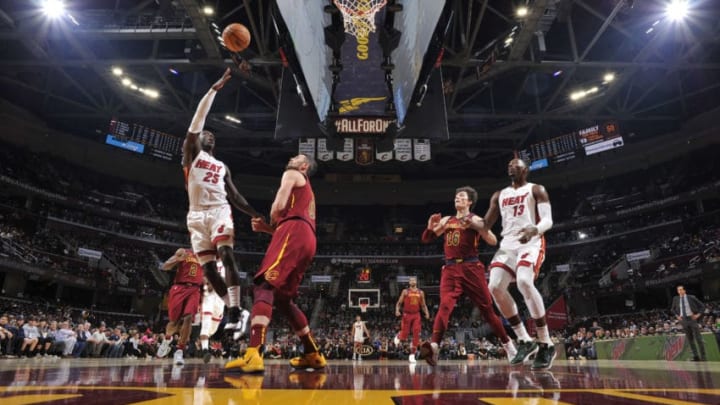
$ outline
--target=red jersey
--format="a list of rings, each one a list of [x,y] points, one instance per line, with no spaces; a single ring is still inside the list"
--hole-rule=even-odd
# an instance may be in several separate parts
[[[403,312],[408,314],[412,314],[419,313],[420,311],[422,299],[422,290],[415,288],[416,289],[407,288],[407,294],[403,301]]]
[[[174,283],[177,284],[189,283],[196,284],[199,286],[203,286],[203,269],[197,257],[194,253],[188,251],[185,259],[177,265],[177,271],[174,278]]]
[[[478,248],[480,237],[478,232],[470,228],[462,229],[459,219],[451,216],[447,223],[447,228],[445,231],[444,253],[446,259],[458,259],[463,258],[478,257]]]
[[[294,187],[287,202],[286,207],[280,214],[278,224],[289,219],[301,219],[310,224],[314,232],[316,225],[315,200],[313,191],[308,177],[304,175],[307,183],[301,187]]]

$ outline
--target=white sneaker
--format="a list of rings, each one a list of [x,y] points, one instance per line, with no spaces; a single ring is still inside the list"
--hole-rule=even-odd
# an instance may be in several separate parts
[[[401,342],[399,338],[399,334],[396,334],[393,339],[393,344],[394,342],[395,346],[399,346]]]
[[[513,344],[512,340],[510,340],[506,343],[502,343],[503,347],[505,350],[507,355],[508,361],[511,361],[517,354],[517,350],[514,344]]]
[[[163,341],[158,348],[157,353],[157,357],[160,358],[164,358],[169,354],[170,350],[170,345],[171,339],[164,339]]]
[[[414,353],[413,353],[411,354],[410,354],[408,358],[409,362],[414,364],[415,362],[416,364],[416,357]]]
[[[183,356],[183,351],[179,349],[175,351],[174,356],[174,364],[178,365],[180,366],[185,364]]]
[[[239,322],[235,326],[235,330],[233,334],[233,340],[238,340],[246,334],[248,327],[250,315],[249,311],[245,309],[241,310],[240,318]]]

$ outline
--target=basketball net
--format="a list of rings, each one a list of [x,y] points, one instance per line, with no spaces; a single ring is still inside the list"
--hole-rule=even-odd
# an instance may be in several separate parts
[[[361,312],[362,313],[366,313],[369,305],[368,303],[361,303],[359,304]]]
[[[387,0],[333,0],[334,4],[336,5],[343,15],[344,25],[345,32],[350,34],[359,39],[366,38],[370,32],[375,32],[375,14],[386,4]]]

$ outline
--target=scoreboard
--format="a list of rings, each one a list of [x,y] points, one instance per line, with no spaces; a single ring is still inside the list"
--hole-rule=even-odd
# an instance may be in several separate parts
[[[176,159],[176,157],[181,155],[182,139],[164,132],[140,124],[123,122],[112,118],[109,125],[109,130],[106,136],[105,143],[119,148],[165,160],[171,161]]]
[[[555,164],[574,159],[579,155],[587,156],[623,146],[624,142],[619,132],[619,128],[616,122],[607,122],[574,131],[570,133],[545,140],[532,144],[526,149],[519,152],[519,157],[530,163],[530,169],[535,170],[546,167],[551,163]]]

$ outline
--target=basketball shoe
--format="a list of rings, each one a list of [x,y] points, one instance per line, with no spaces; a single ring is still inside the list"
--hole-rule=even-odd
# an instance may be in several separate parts
[[[316,370],[322,369],[326,367],[327,362],[323,354],[319,352],[311,352],[295,358],[290,359],[290,364],[292,368],[299,369],[303,369],[312,368]]]
[[[228,362],[225,366],[225,370],[230,372],[237,371],[244,373],[260,373],[264,372],[264,362],[262,356],[257,347],[248,347],[244,355],[244,356]]]
[[[551,346],[547,344],[540,344],[534,361],[531,367],[531,370],[546,370],[550,369],[555,358],[557,354],[555,348],[555,346]]]
[[[514,358],[510,362],[510,364],[513,365],[521,364],[525,362],[533,355],[537,353],[539,348],[537,343],[534,341],[529,341],[527,342],[518,340],[517,353]]]
[[[183,350],[179,349],[175,351],[173,359],[174,364],[181,366],[185,364],[184,358],[183,355]]]

